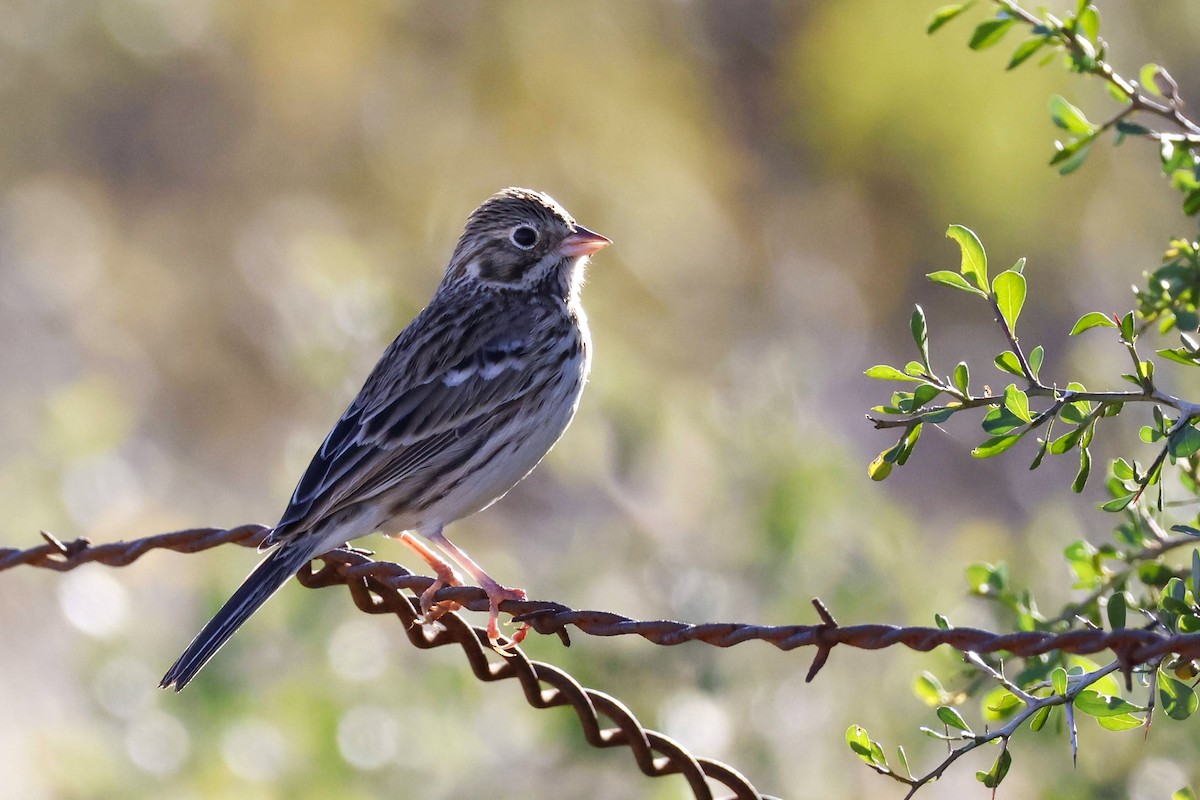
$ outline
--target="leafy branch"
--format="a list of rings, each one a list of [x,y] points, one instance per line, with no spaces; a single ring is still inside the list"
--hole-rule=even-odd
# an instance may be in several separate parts
[[[1013,70],[1043,51],[1042,66],[1061,56],[1068,70],[1101,78],[1120,108],[1101,123],[1090,122],[1081,110],[1057,95],[1050,102],[1051,119],[1067,134],[1064,141],[1055,142],[1056,152],[1049,162],[1065,175],[1083,165],[1093,144],[1112,130],[1119,145],[1129,136],[1158,141],[1163,172],[1170,180],[1173,187],[1184,194],[1183,209],[1190,216],[1200,212],[1200,125],[1184,113],[1185,104],[1177,83],[1163,66],[1147,64],[1140,68],[1137,81],[1123,76],[1106,61],[1107,44],[1100,34],[1100,12],[1094,3],[1083,0],[1061,18],[1044,9],[1028,10],[1014,0],[991,0],[997,10],[993,16],[975,26],[968,47],[978,51],[997,45],[1012,29],[1025,28],[1030,35],[1015,47],[1006,69]],[[973,6],[973,0],[941,7],[932,16],[926,29],[931,34]],[[1175,130],[1164,130],[1153,126],[1156,121],[1166,122]]]
[[[971,453],[980,459],[1000,455],[1033,432],[1037,447],[1030,469],[1038,469],[1046,455],[1077,453],[1080,463],[1071,489],[1082,492],[1092,472],[1091,446],[1101,421],[1119,415],[1131,404],[1148,404],[1151,418],[1140,430],[1141,441],[1159,445],[1149,465],[1119,457],[1110,463],[1104,510],[1119,515],[1112,543],[1096,545],[1081,539],[1066,546],[1064,556],[1084,596],[1051,615],[1040,612],[1031,590],[1014,584],[1007,564],[975,563],[966,568],[970,593],[996,604],[1018,630],[1068,634],[1079,629],[1120,631],[1138,619],[1142,629],[1166,633],[1200,632],[1200,520],[1170,526],[1161,520],[1168,510],[1200,507],[1200,404],[1164,391],[1156,380],[1156,361],[1144,355],[1146,334],[1178,331],[1180,346],[1154,349],[1154,356],[1175,366],[1200,367],[1200,244],[1188,238],[1175,239],[1136,296],[1136,307],[1123,314],[1089,312],[1074,323],[1070,335],[1108,328],[1129,358],[1131,369],[1120,377],[1134,388],[1120,391],[1091,391],[1075,380],[1062,385],[1041,378],[1047,352],[1041,345],[1028,349],[1017,336],[1017,324],[1029,290],[1023,258],[991,279],[984,245],[969,228],[952,224],[946,234],[960,246],[960,269],[931,272],[928,279],[985,300],[1007,347],[992,362],[1012,379],[1002,391],[972,389],[972,367],[962,361],[940,376],[930,356],[930,328],[923,308],[916,306],[909,327],[919,356],[902,368],[881,364],[866,371],[869,377],[907,384],[867,416],[877,429],[900,430],[899,440],[872,461],[868,474],[881,481],[910,458],[926,424],[939,425],[964,412],[980,410],[985,438]],[[882,746],[857,725],[847,730],[847,744],[869,767],[908,786],[907,798],[943,775],[959,758],[988,743],[1001,745],[991,768],[975,774],[994,793],[1013,764],[1008,741],[1027,724],[1035,734],[1054,716],[1068,733],[1073,758],[1078,752],[1077,714],[1093,717],[1104,730],[1148,730],[1156,707],[1176,721],[1190,717],[1200,705],[1194,689],[1200,664],[1180,656],[1147,663],[1135,673],[1145,698],[1140,704],[1125,698],[1113,672],[1125,672],[1125,692],[1133,691],[1135,672],[1122,657],[1104,666],[1059,651],[1006,662],[994,655],[966,652],[966,686],[949,691],[928,671],[914,681],[913,692],[933,708],[942,729],[921,728],[925,734],[946,742],[946,756],[928,772],[914,776],[903,748],[897,748],[898,769],[889,765]],[[1182,195],[1185,215],[1200,214],[1200,126],[1186,115],[1178,86],[1165,69],[1152,63],[1142,67],[1135,82],[1110,66],[1095,4],[1080,0],[1064,15],[1028,10],[1013,0],[991,0],[994,14],[975,27],[968,45],[977,51],[997,44],[1014,28],[1029,34],[1015,49],[1007,67],[1012,70],[1042,52],[1042,65],[1058,59],[1071,71],[1101,78],[1120,107],[1098,124],[1061,96],[1051,99],[1050,118],[1066,133],[1049,162],[1065,175],[1081,167],[1094,143],[1112,131],[1118,145],[1131,136],[1157,142],[1164,175]],[[928,24],[930,34],[974,5],[973,1],[938,8]],[[1186,494],[1183,500],[1166,499],[1162,480],[1168,465]],[[968,698],[982,692],[979,724],[971,727],[960,709]],[[1170,565],[1168,555],[1192,546],[1190,569]],[[1158,486],[1155,504],[1143,499],[1151,486]],[[1195,800],[1190,789],[1181,789],[1174,798]],[[951,623],[938,615],[937,626],[948,631]]]

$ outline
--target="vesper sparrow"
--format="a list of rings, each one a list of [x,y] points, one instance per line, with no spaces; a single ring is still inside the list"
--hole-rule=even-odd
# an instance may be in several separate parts
[[[443,526],[489,506],[531,471],[564,431],[576,410],[590,365],[590,336],[579,296],[586,259],[611,241],[578,225],[556,201],[541,192],[509,187],[490,198],[471,214],[434,298],[386,350],[355,399],[334,426],[297,485],[289,505],[263,546],[275,548],[203,629],[159,684],[181,690],[238,628],[302,566],[319,554],[379,529],[410,545],[433,567],[439,579],[420,597],[423,616],[429,621],[447,610],[431,602],[437,589],[460,582],[451,566],[408,532],[417,532],[465,569],[485,591],[490,601],[488,636],[494,647],[499,643],[498,604],[506,599],[524,599],[524,591],[502,586],[444,536]],[[512,638],[517,643],[528,629],[524,625]]]

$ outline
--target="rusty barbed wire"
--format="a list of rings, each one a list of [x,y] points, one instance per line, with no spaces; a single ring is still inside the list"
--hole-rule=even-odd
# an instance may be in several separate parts
[[[629,746],[641,771],[649,777],[681,773],[697,798],[712,798],[706,778],[722,783],[738,798],[766,798],[731,766],[693,756],[667,736],[644,728],[616,698],[583,687],[560,668],[528,659],[518,648],[499,664],[491,659],[485,629],[471,626],[458,614],[447,614],[434,626],[419,626],[417,606],[400,592],[407,590],[419,595],[434,579],[413,573],[397,563],[374,560],[368,551],[346,547],[319,556],[322,567],[305,566],[296,577],[307,588],[346,585],[358,609],[371,614],[396,613],[410,641],[421,649],[459,643],[475,675],[483,681],[517,678],[529,703],[538,709],[569,705],[575,710],[588,743],[599,748]],[[534,600],[503,602],[501,608],[542,634],[556,634],[568,645],[568,627],[596,636],[636,635],[664,647],[694,641],[725,648],[750,641],[762,641],[785,651],[805,647],[818,648],[806,680],[813,680],[837,644],[868,651],[899,645],[924,653],[944,644],[962,652],[985,653],[1003,651],[1019,657],[1032,657],[1055,650],[1085,656],[1107,650],[1114,653],[1127,678],[1136,665],[1154,663],[1169,654],[1200,660],[1200,634],[1169,634],[1149,629],[1082,629],[1059,633],[1040,631],[1000,633],[974,628],[903,627],[885,624],[840,626],[820,600],[812,600],[821,622],[814,625],[765,626],[740,623],[687,623],[669,620],[637,620],[610,612],[573,609],[561,604]],[[22,565],[65,571],[89,562],[124,567],[154,548],[193,553],[230,542],[256,548],[269,529],[259,524],[226,529],[199,528],[94,546],[84,538],[65,543],[44,532],[45,544],[25,550],[0,547],[0,571]],[[481,588],[461,586],[440,589],[435,599],[456,602],[474,611],[486,611],[489,603]],[[600,728],[600,715],[612,720],[616,728]]]
[[[569,706],[575,711],[587,742],[596,748],[628,747],[642,773],[651,777],[681,774],[697,800],[713,800],[710,779],[732,791],[735,800],[776,800],[758,790],[733,767],[718,761],[696,757],[672,739],[643,725],[616,697],[584,687],[569,674],[551,664],[531,660],[517,647],[497,662],[484,629],[470,625],[457,613],[446,614],[434,625],[418,625],[419,608],[401,593],[405,589],[421,593],[434,579],[413,574],[399,564],[371,559],[368,551],[344,547],[319,557],[324,565],[314,571],[311,562],[296,575],[300,583],[310,589],[346,585],[357,608],[367,613],[397,615],[410,642],[422,650],[456,643],[461,646],[475,677],[486,682],[517,678],[530,705],[540,709]],[[230,542],[256,548],[270,529],[261,525],[245,525],[230,529],[198,528],[151,536],[135,540],[96,545],[83,538],[66,543],[43,531],[44,544],[28,549],[0,548],[0,571],[24,565],[64,572],[90,562],[115,567],[126,566],[154,548],[180,552],[197,552]],[[438,599],[450,599],[477,610],[486,610],[487,601],[481,590],[456,586],[438,593]],[[565,627],[556,631],[568,645]],[[602,717],[612,722],[616,727],[602,727]]]

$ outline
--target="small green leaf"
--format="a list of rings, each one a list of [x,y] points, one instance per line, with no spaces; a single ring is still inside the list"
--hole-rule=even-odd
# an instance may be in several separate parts
[[[886,365],[877,365],[866,370],[864,374],[868,377],[875,379],[886,380],[895,380],[915,382],[920,382],[921,379],[908,375],[894,367]]]
[[[1077,494],[1082,492],[1090,475],[1091,463],[1090,450],[1086,447],[1080,447],[1080,468],[1072,484],[1072,491]]]
[[[997,44],[1016,22],[1016,18],[1004,17],[984,21],[977,26],[970,39],[968,45],[973,50],[982,50]]]
[[[1117,512],[1122,511],[1128,507],[1133,501],[1137,497],[1137,493],[1129,493],[1129,494],[1118,497],[1101,505],[1099,509],[1109,512]]]
[[[959,362],[956,366],[953,373],[953,383],[956,389],[964,395],[968,395],[970,375],[968,365],[964,362]]]
[[[1168,448],[1170,455],[1176,458],[1188,458],[1200,450],[1200,430],[1188,424],[1168,437]]]
[[[1023,275],[1009,269],[997,276],[993,283],[993,290],[998,308],[1010,331],[1015,332],[1015,327],[1026,297],[1027,285]]]
[[[1090,40],[1095,41],[1098,39],[1100,22],[1099,13],[1096,7],[1089,3],[1080,10],[1077,17],[1077,26]]]
[[[888,460],[887,456],[895,448],[891,448],[879,454],[868,466],[868,474],[872,481],[884,481],[890,474],[894,465],[892,460]]]
[[[1094,327],[1106,327],[1113,328],[1118,327],[1111,317],[1100,312],[1090,312],[1085,314],[1079,319],[1071,330],[1070,335],[1076,335]]]
[[[1112,464],[1112,471],[1114,476],[1120,480],[1125,481],[1133,480],[1135,476],[1133,468],[1124,458],[1117,458]]]
[[[932,282],[971,292],[982,295],[986,294],[974,286],[972,286],[961,274],[947,270],[930,273],[926,277]]]
[[[1105,695],[1087,688],[1078,694],[1074,702],[1076,709],[1091,716],[1098,717],[1104,717],[1144,711],[1145,709],[1135,705],[1119,697]]]
[[[1024,40],[1014,51],[1006,68],[1008,70],[1014,69],[1034,55],[1050,40],[1043,36],[1038,36]]]
[[[1097,723],[1103,728],[1116,732],[1120,732],[1140,728],[1145,724],[1143,719],[1127,714],[1115,715],[1117,716],[1100,717],[1096,718]]]
[[[872,756],[871,742],[867,733],[860,725],[851,725],[846,732],[845,739],[851,750],[856,754],[865,762],[869,764],[874,764]]]
[[[1183,787],[1172,794],[1171,800],[1197,800],[1196,796],[1190,787]]]
[[[923,310],[920,305],[916,305],[910,321],[910,328],[912,336],[920,351],[924,365],[929,368],[929,357],[928,330],[926,319]]]
[[[1021,439],[1024,433],[1015,435],[993,437],[986,440],[971,451],[972,456],[979,458],[987,458],[992,457],[1001,453],[1012,447],[1015,443]]]
[[[1154,94],[1161,97],[1162,95],[1159,89],[1157,77],[1162,68],[1159,65],[1152,63],[1148,63],[1141,67],[1139,71],[1139,81],[1142,87]]]
[[[1012,760],[1007,746],[1004,746],[990,770],[986,773],[980,771],[975,774],[977,778],[985,787],[994,789],[999,786],[1004,779],[1010,769]]]
[[[929,706],[936,707],[945,704],[947,694],[944,688],[936,676],[926,671],[917,676],[913,685],[914,694]]]
[[[940,706],[936,712],[939,719],[948,726],[965,732],[971,735],[972,731],[956,709],[949,706]]]
[[[1045,352],[1043,347],[1039,345],[1034,348],[1029,355],[1028,359],[1031,370],[1035,379],[1039,377],[1040,370],[1044,360]]]
[[[1109,598],[1107,602],[1106,612],[1111,630],[1115,631],[1126,628],[1127,612],[1129,601],[1129,595],[1125,592],[1115,592]]]
[[[1044,706],[1036,712],[1031,720],[1030,727],[1032,731],[1036,732],[1041,730],[1045,725],[1049,717],[1052,707],[1050,706]]]
[[[1027,395],[1013,384],[1010,384],[1006,387],[1004,404],[1006,409],[1014,415],[1026,423],[1032,422],[1033,418],[1029,409],[1029,401]]]
[[[1134,343],[1136,339],[1136,334],[1134,316],[1131,310],[1121,319],[1120,326],[1121,338],[1123,342],[1130,344]]]
[[[1021,377],[1025,377],[1017,356],[1011,351],[1005,351],[994,359],[994,363],[1001,370]]]
[[[941,614],[935,614],[935,624],[939,630],[950,630],[952,627],[947,618]]]
[[[904,775],[909,778],[912,778],[912,772],[904,749],[902,745],[897,746],[897,754],[898,760],[904,770]]]
[[[1056,95],[1051,98],[1050,105],[1050,111],[1053,122],[1059,127],[1078,136],[1088,136],[1095,130],[1095,126],[1089,122],[1080,110],[1061,96]]]
[[[1174,720],[1185,720],[1194,713],[1199,705],[1195,692],[1186,684],[1176,679],[1160,669],[1157,676],[1158,680],[1160,702],[1164,711]]]
[[[948,22],[955,18],[972,5],[972,2],[964,2],[940,7],[934,11],[927,24],[927,33],[932,34]]]
[[[1063,667],[1058,667],[1053,670],[1051,678],[1053,687],[1056,694],[1062,695],[1066,694],[1068,682],[1067,677],[1067,672]]]
[[[956,224],[950,225],[946,233],[947,237],[954,239],[960,245],[961,255],[961,262],[960,271],[967,280],[984,292],[988,291],[988,283],[986,254],[980,240],[971,229]]]

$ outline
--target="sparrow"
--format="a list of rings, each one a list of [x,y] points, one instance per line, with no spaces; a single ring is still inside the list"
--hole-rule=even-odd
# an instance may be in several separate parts
[[[444,535],[444,526],[488,507],[529,474],[561,436],[575,414],[591,363],[591,339],[580,297],[586,261],[611,241],[577,224],[561,205],[543,192],[509,187],[490,197],[470,215],[433,299],[387,348],[355,398],[330,431],[298,483],[286,509],[259,549],[270,551],[166,673],[159,687],[182,690],[235,631],[303,566],[318,555],[377,530],[408,544],[435,571],[436,579],[420,597],[422,621],[431,621],[459,605],[432,601],[442,586],[462,584],[457,572],[443,555],[466,571],[486,593],[490,606],[487,633],[493,647],[513,647],[523,639],[529,627],[523,624],[508,644],[500,645],[499,603],[526,598],[524,590],[503,586]]]

